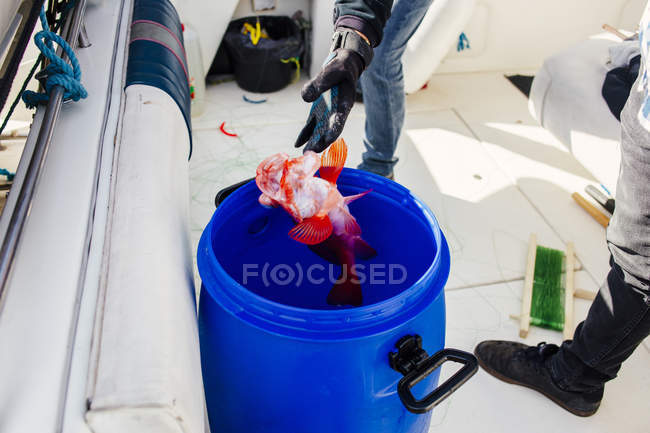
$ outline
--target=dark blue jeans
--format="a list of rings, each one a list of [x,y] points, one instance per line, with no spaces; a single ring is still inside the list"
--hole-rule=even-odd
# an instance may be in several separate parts
[[[602,387],[606,381],[615,378],[622,364],[650,333],[650,132],[639,123],[638,114],[644,99],[644,92],[639,89],[639,79],[633,87],[626,105],[621,115],[622,138],[621,147],[621,165],[616,194],[616,208],[607,233],[608,246],[611,253],[611,269],[589,311],[587,318],[577,327],[573,339],[565,341],[551,361],[552,375],[558,385],[566,390],[575,391],[591,390]]]
[[[360,78],[366,115],[364,143],[366,150],[363,154],[363,161],[358,168],[385,176],[392,174],[394,165],[399,161],[394,155],[404,122],[405,112],[405,102],[404,79],[401,59],[410,38],[414,34],[433,0],[400,0],[395,3],[390,17],[385,26],[383,40],[374,52],[374,57],[370,65]]]

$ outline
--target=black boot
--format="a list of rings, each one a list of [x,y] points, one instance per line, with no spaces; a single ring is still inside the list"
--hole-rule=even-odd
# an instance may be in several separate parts
[[[556,345],[540,343],[536,346],[528,346],[520,343],[507,341],[485,341],[477,345],[474,352],[482,368],[488,373],[505,382],[525,386],[540,392],[568,411],[579,416],[591,416],[596,412],[602,399],[604,387],[590,392],[577,392],[565,391],[555,384],[550,372],[549,359],[560,349]]]

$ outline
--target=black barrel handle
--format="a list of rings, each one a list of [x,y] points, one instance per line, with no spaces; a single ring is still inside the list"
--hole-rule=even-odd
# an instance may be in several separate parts
[[[389,353],[389,361],[392,368],[404,374],[397,386],[398,395],[407,410],[413,413],[422,414],[431,410],[454,392],[474,375],[478,370],[478,362],[474,354],[455,349],[444,349],[429,357],[421,345],[422,341],[420,335],[409,335],[400,339],[396,345],[398,352]],[[435,371],[447,361],[451,361],[463,364],[463,367],[441,385],[421,399],[416,399],[410,389]]]
[[[231,194],[237,189],[255,179],[254,177],[242,181],[222,189],[216,194],[215,199],[215,207],[217,207]]]

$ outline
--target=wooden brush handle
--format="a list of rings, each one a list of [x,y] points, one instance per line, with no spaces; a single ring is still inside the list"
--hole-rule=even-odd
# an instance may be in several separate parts
[[[626,38],[628,37],[617,29],[608,24],[603,24],[602,29],[618,37],[622,40],[628,39]]]
[[[571,339],[574,333],[575,328],[574,319],[574,299],[575,281],[574,277],[575,263],[575,250],[573,242],[568,242],[566,250],[566,266],[565,289],[565,314],[563,330],[563,335],[564,339]]]
[[[577,192],[572,193],[572,198],[600,224],[606,228],[609,224],[609,218],[604,214]]]
[[[524,287],[522,295],[522,304],[521,313],[519,317],[520,323],[520,329],[519,334],[522,339],[527,337],[530,325],[530,314],[532,302],[532,295],[534,279],[534,275],[537,247],[537,237],[534,233],[530,235],[525,278],[524,283]]]
[[[595,292],[588,290],[577,288],[576,288],[574,292],[575,297],[583,299],[592,301],[596,298],[597,294],[597,292]]]

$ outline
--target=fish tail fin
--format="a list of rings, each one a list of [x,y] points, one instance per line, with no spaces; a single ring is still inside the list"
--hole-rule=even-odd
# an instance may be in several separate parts
[[[344,197],[344,202],[346,205],[366,195],[372,191],[372,189],[370,189],[361,193],[349,196]]]
[[[334,229],[328,215],[316,216],[304,219],[304,220],[289,231],[289,236],[296,241],[309,245],[314,245],[325,241],[331,234]]]
[[[377,252],[374,248],[369,245],[366,241],[359,237],[355,240],[354,249],[355,256],[363,260],[368,260],[373,257],[376,256]]]
[[[345,273],[345,277],[341,282],[341,276],[339,279],[334,285],[328,295],[327,302],[330,305],[342,305],[361,306],[363,302],[363,296],[359,279],[354,271],[354,266],[351,266],[348,271],[344,266],[341,274]]]
[[[321,166],[319,170],[320,176],[323,179],[333,184],[336,184],[338,177],[341,172],[347,157],[347,147],[343,139],[339,138],[331,145],[329,147],[326,153],[321,160]]]

